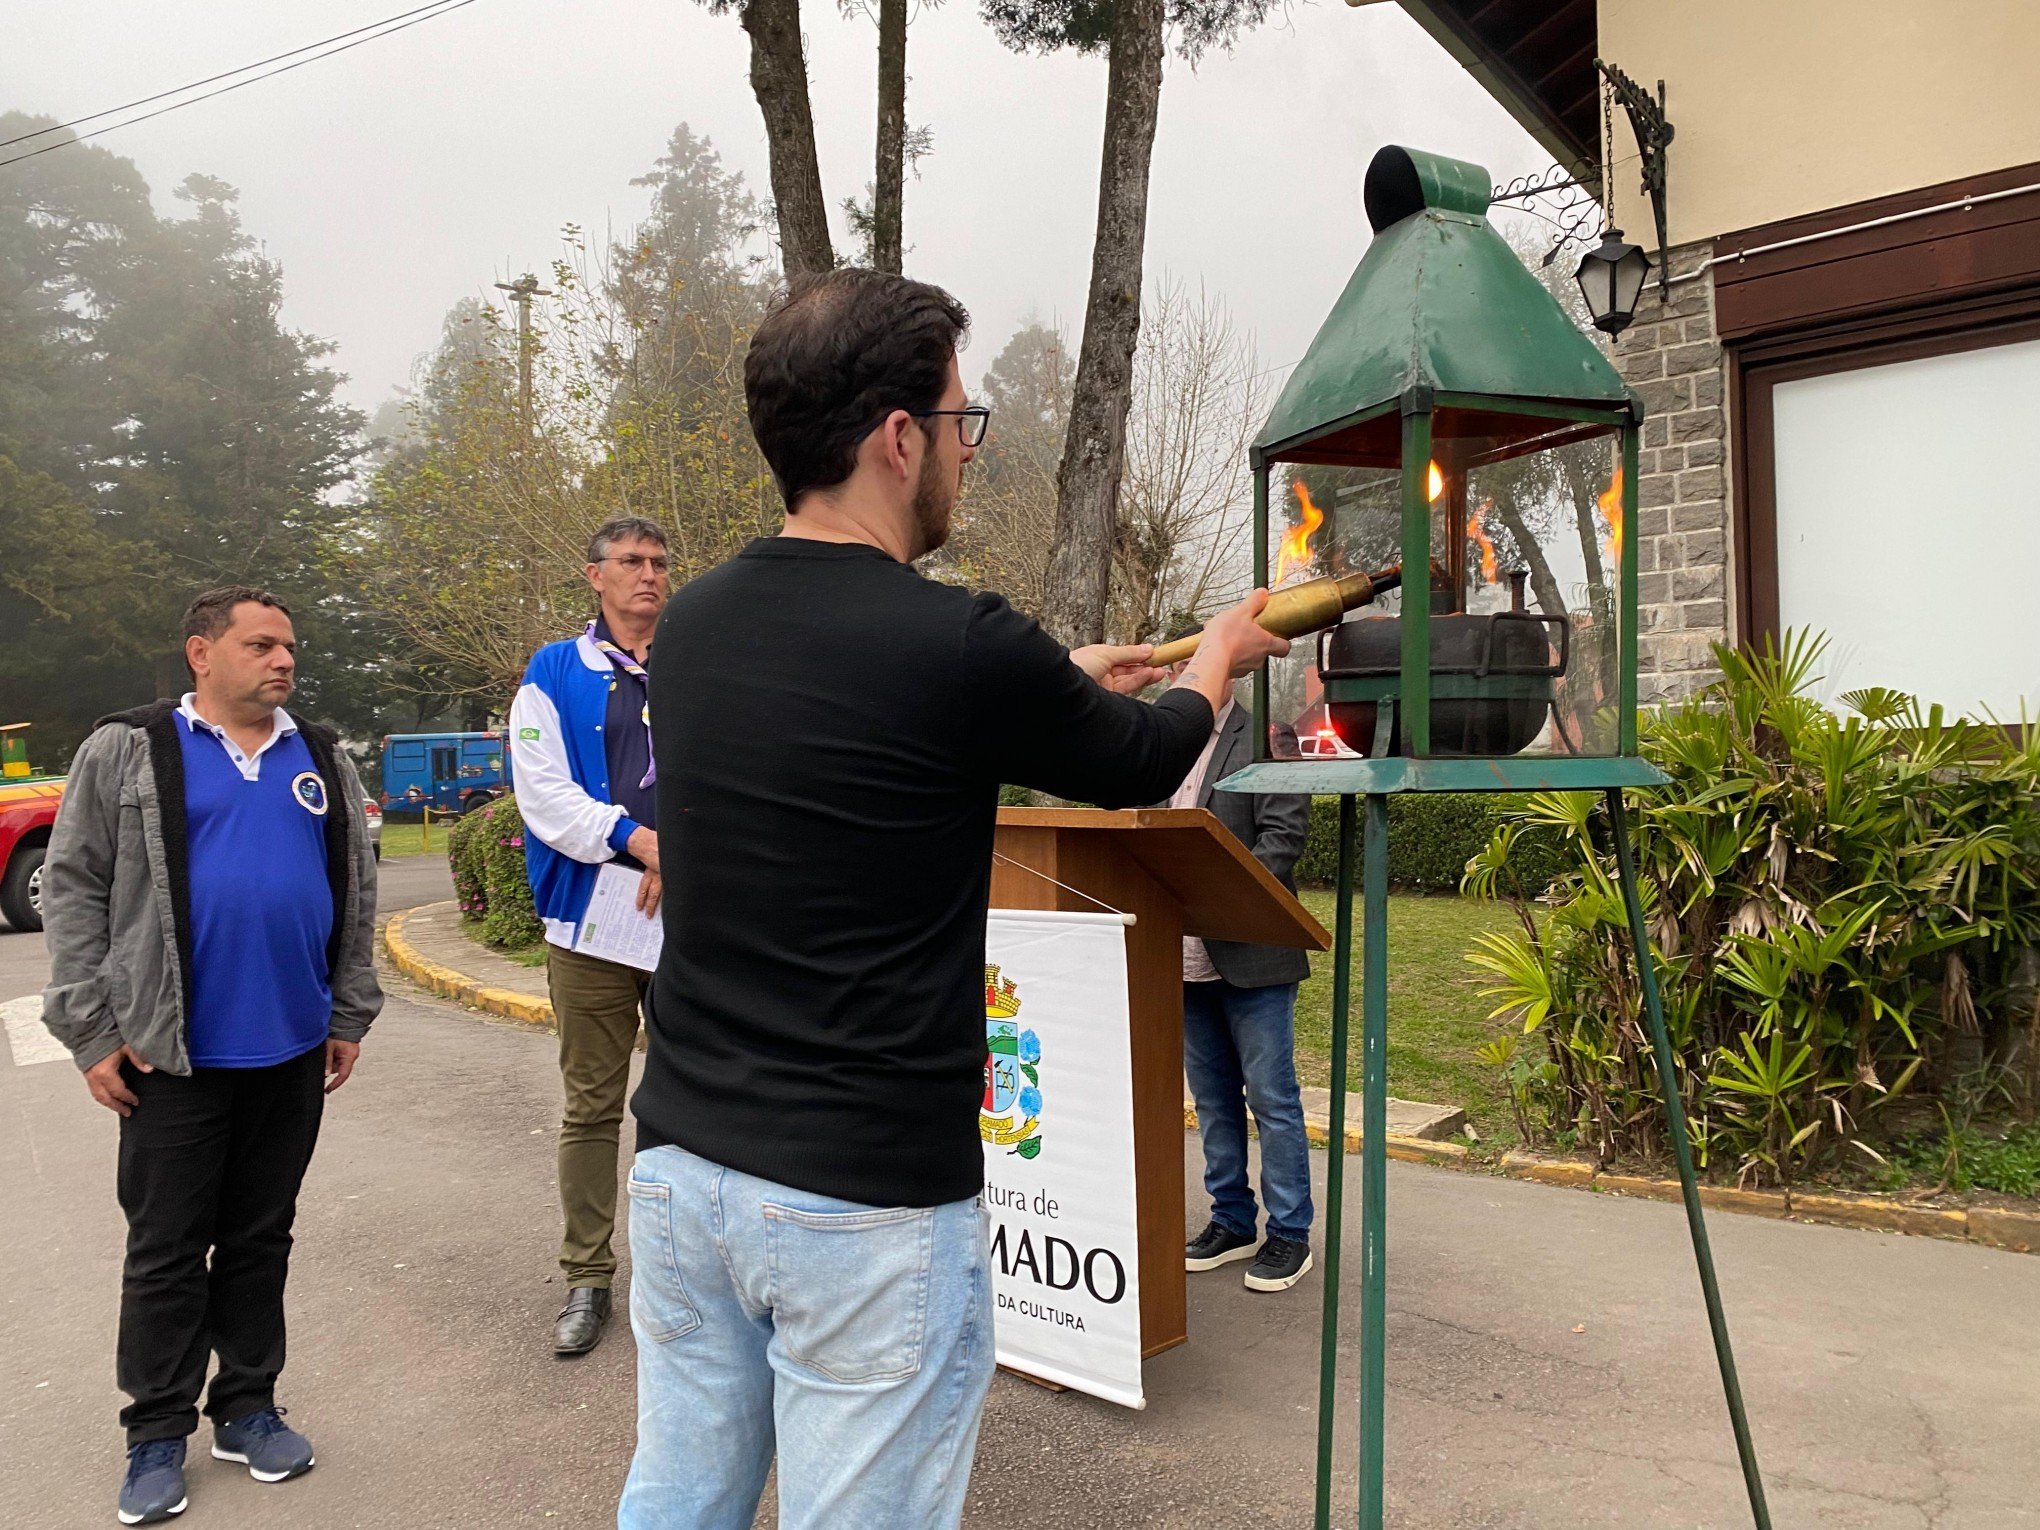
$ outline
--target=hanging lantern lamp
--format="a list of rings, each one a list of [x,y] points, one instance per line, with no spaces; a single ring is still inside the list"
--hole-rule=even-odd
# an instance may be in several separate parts
[[[1604,233],[1601,244],[1583,256],[1575,276],[1596,328],[1612,336],[1620,334],[1633,320],[1636,304],[1653,263],[1640,247],[1625,241],[1619,228],[1610,226]]]

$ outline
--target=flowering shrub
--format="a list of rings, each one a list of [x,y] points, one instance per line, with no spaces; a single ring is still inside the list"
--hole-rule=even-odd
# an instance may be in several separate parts
[[[492,945],[514,948],[533,946],[543,938],[543,927],[534,910],[526,872],[523,823],[513,796],[506,796],[464,816],[452,831],[449,859],[458,902],[463,918],[478,923],[483,940]]]

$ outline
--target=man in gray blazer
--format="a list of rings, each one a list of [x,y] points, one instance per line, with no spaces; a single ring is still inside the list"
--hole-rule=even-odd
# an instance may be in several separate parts
[[[1308,1235],[1313,1217],[1307,1136],[1294,1061],[1294,1010],[1299,984],[1310,973],[1306,953],[1289,947],[1185,938],[1184,945],[1185,1068],[1197,1111],[1212,1209],[1207,1227],[1186,1246],[1186,1269],[1200,1271],[1251,1259],[1244,1283],[1251,1291],[1289,1290],[1313,1267]],[[1217,783],[1252,761],[1251,709],[1237,697],[1221,711],[1204,753],[1167,807],[1205,807],[1292,891],[1294,867],[1306,845],[1310,798],[1294,794],[1242,794],[1215,791]],[[1248,1173],[1247,1110],[1258,1126],[1261,1148],[1260,1192],[1267,1214],[1265,1241]]]

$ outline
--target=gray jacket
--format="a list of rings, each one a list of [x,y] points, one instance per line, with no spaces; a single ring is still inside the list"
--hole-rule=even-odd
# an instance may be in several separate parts
[[[192,959],[185,805],[176,702],[160,701],[101,721],[74,756],[44,867],[43,908],[52,979],[44,994],[44,1021],[83,1071],[126,1045],[157,1069],[182,1076],[191,1073],[186,1010]],[[299,728],[335,808],[325,816],[325,837],[336,914],[327,953],[332,997],[331,1037],[359,1042],[384,1003],[373,962],[376,867],[366,833],[362,787],[331,729],[300,721]]]
[[[1196,805],[1208,809],[1279,880],[1294,893],[1294,868],[1304,850],[1308,833],[1310,798],[1300,794],[1249,794],[1215,791],[1216,783],[1252,762],[1251,709],[1235,703],[1216,740]],[[1264,944],[1207,940],[1206,945],[1213,965],[1226,982],[1245,989],[1300,982],[1309,976],[1309,958],[1303,950]]]

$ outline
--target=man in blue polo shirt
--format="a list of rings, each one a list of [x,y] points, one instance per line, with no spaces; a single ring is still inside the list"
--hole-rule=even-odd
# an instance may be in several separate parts
[[[45,864],[44,907],[52,973],[44,998],[45,1025],[70,1048],[94,1100],[121,1116],[117,1191],[129,1227],[116,1358],[130,1458],[117,1513],[125,1525],[164,1520],[186,1508],[183,1462],[212,1353],[219,1359],[206,1400],[215,1457],[246,1464],[257,1482],[284,1482],[314,1465],[311,1443],[283,1422],[274,1389],[285,1360],[284,1296],[296,1199],[317,1138],[325,1095],[346,1081],[383,997],[373,969],[375,870],[358,779],[330,730],[296,720],[282,707],[294,688],[295,638],[288,610],[274,595],[238,585],[204,594],[185,613],[185,651],[194,691],[102,721],[76,754]]]
[[[558,1025],[564,1108],[558,1144],[558,1179],[564,1227],[560,1263],[569,1294],[553,1325],[552,1350],[561,1359],[585,1354],[596,1347],[611,1310],[619,1142],[632,1054],[650,972],[573,949],[601,866],[612,861],[642,871],[637,904],[648,915],[658,908],[661,892],[647,681],[653,631],[670,589],[666,535],[654,521],[623,516],[604,523],[591,537],[584,571],[598,610],[580,635],[543,646],[532,656],[510,711],[516,785],[534,906],[545,927],[549,995]]]

